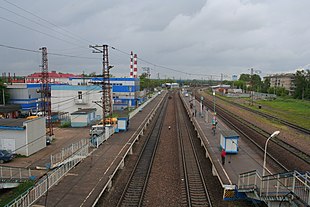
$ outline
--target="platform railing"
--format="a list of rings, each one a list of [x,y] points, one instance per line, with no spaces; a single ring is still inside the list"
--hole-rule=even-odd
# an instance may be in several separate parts
[[[258,197],[262,200],[268,200],[272,199],[275,200],[282,201],[290,199],[292,200],[297,199],[308,205],[310,204],[310,180],[309,171],[303,174],[296,171],[284,173],[275,174],[275,175],[260,176],[257,171],[250,171],[239,175],[238,184],[238,190],[241,192],[255,192]]]
[[[30,169],[22,168],[12,167],[0,166],[0,180],[15,179],[29,179],[31,176],[31,171]]]
[[[46,193],[48,189],[49,189],[59,182],[61,178],[62,178],[75,166],[84,158],[89,154],[88,149],[88,142],[72,155],[70,159],[68,159],[59,166],[53,170],[47,173],[43,178],[38,181],[34,187],[30,189],[18,198],[11,202],[10,204],[6,205],[6,207],[25,207],[30,206],[34,203],[42,196]]]
[[[55,154],[51,155],[50,160],[51,163],[50,163],[52,167],[56,166],[57,164],[62,162],[67,159],[83,147],[87,144],[88,140],[87,139],[83,139],[66,147],[61,149],[61,151]]]

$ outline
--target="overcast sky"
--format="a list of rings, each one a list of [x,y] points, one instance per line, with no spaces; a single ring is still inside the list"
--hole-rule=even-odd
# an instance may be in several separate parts
[[[168,0],[109,0],[56,0],[50,1],[28,0],[0,0],[0,45],[28,49],[38,51],[41,46],[46,46],[49,53],[77,56],[78,58],[59,56],[48,54],[49,70],[79,74],[83,72],[88,73],[95,72],[100,75],[102,66],[102,54],[93,54],[89,44],[109,44],[110,65],[115,65],[111,72],[114,76],[129,76],[130,51],[134,51],[142,60],[138,60],[138,74],[142,72],[141,67],[151,67],[151,78],[161,77],[199,79],[219,78],[222,73],[227,80],[234,74],[250,73],[250,68],[262,71],[261,76],[274,73],[294,72],[296,68],[304,67],[309,70],[310,56],[310,0],[304,0]],[[0,46],[0,71],[18,75],[25,75],[40,71],[41,54],[8,48]],[[110,48],[114,46],[117,50]],[[144,60],[151,63],[142,62]]]

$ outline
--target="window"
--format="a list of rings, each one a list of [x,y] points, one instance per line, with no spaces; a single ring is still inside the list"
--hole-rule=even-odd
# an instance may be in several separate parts
[[[82,91],[78,91],[78,99],[82,99]]]

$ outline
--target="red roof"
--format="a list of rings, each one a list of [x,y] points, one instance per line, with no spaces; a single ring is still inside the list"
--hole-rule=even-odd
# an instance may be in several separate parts
[[[82,75],[78,75],[67,73],[58,73],[55,71],[51,71],[53,72],[48,72],[48,77],[51,78],[63,78],[78,77],[82,77]],[[39,78],[43,75],[40,73],[34,73],[32,74],[27,76],[27,78]]]

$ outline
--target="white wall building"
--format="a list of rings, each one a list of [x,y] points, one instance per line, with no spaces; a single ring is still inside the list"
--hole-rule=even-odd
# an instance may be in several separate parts
[[[57,84],[51,85],[51,92],[52,112],[65,112],[72,113],[80,109],[91,108],[96,108],[96,119],[100,120],[102,116],[102,103],[101,99],[102,95],[102,90],[101,85],[92,85],[92,83],[101,82],[102,78],[71,78],[70,81],[71,85],[63,85]],[[111,97],[113,108],[113,110],[120,110],[124,109],[128,107],[135,107],[136,102],[141,103],[143,99],[139,98],[139,89],[140,91],[139,79],[135,78],[110,78],[110,83],[112,88]],[[97,102],[98,104],[94,103]]]
[[[25,119],[0,119],[0,131],[1,129],[0,138],[0,149],[10,150],[15,153],[27,156],[29,156],[42,149],[46,146],[46,124],[45,117],[41,117],[29,120]]]

